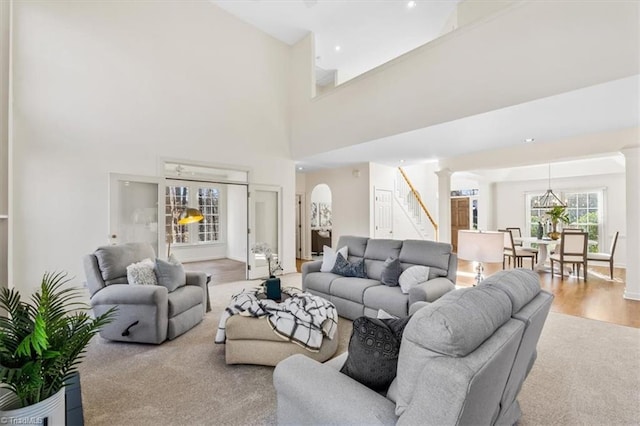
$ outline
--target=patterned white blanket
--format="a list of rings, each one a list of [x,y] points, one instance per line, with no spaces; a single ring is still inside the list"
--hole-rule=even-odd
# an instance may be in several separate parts
[[[226,322],[229,317],[236,314],[254,317],[267,317],[269,322],[275,333],[287,340],[296,343],[313,352],[319,351],[321,347],[323,336],[333,340],[337,327],[338,314],[335,306],[329,301],[293,287],[282,288],[283,294],[288,294],[289,298],[280,303],[269,299],[261,299],[257,296],[262,293],[262,289],[245,290],[233,296],[230,303],[221,316],[216,336],[215,343],[224,343],[226,338],[225,329]]]

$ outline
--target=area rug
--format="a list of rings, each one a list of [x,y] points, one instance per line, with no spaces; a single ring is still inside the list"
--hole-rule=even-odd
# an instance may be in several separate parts
[[[212,309],[201,324],[178,338],[158,346],[109,342],[98,337],[94,339],[80,368],[85,422],[88,426],[99,425],[272,425],[276,423],[276,399],[272,381],[272,367],[243,365],[227,366],[224,360],[224,346],[213,343],[218,320],[230,297],[244,288],[251,288],[260,282],[243,282],[210,286]],[[520,425],[571,425],[640,424],[640,330],[551,312],[546,324],[538,348],[538,359],[518,398],[524,413]],[[338,354],[346,350],[351,330],[351,321],[340,318]],[[283,285],[300,285],[300,274],[283,276]]]

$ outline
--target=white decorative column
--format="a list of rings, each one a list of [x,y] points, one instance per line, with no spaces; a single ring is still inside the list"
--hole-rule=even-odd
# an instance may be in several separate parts
[[[447,168],[435,172],[438,177],[438,214],[439,236],[438,241],[443,242],[451,243],[451,203],[450,199],[451,189],[451,179],[452,171]]]
[[[478,229],[485,231],[486,230],[496,230],[495,207],[495,201],[494,197],[495,189],[495,183],[489,181],[479,180],[478,215]]]
[[[626,286],[624,294],[624,299],[640,300],[640,262],[637,261],[640,257],[640,192],[639,188],[640,184],[640,145],[630,146],[620,150],[625,157],[626,211]]]
[[[0,286],[7,286],[10,277],[9,272],[9,195],[9,135],[10,77],[10,41],[11,19],[11,1],[0,0]]]

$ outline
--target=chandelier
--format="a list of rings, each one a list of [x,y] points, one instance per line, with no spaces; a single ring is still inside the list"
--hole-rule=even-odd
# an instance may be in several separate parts
[[[565,203],[552,191],[551,186],[551,165],[549,162],[548,169],[548,188],[545,193],[545,194],[536,200],[535,204],[536,208],[549,209],[553,208],[557,206],[566,207],[566,203]]]

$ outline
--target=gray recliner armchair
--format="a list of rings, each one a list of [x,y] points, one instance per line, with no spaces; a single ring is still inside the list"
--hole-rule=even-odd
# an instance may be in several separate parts
[[[173,339],[189,330],[202,321],[205,312],[207,292],[206,287],[206,274],[202,272],[186,272],[186,285],[181,286],[170,292],[167,287],[159,285],[128,285],[126,267],[148,258],[155,261],[155,252],[149,243],[129,243],[124,244],[99,247],[95,252],[84,257],[84,267],[91,298],[90,302],[95,314],[100,315],[116,305],[117,311],[115,320],[100,331],[102,337],[109,340],[159,344],[168,339]]]

